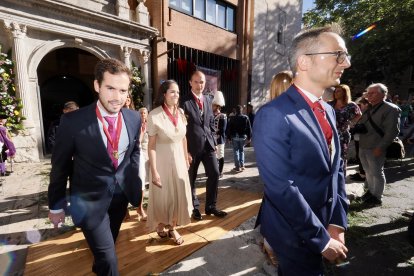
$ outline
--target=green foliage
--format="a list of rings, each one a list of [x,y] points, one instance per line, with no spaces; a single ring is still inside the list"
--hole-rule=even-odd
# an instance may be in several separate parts
[[[132,100],[136,109],[138,109],[144,106],[144,97],[145,93],[143,89],[146,83],[143,80],[142,74],[140,68],[138,68],[132,61],[132,65],[131,69],[132,73],[132,78],[130,87],[130,91],[132,95]]]
[[[7,119],[6,125],[10,130],[15,131],[23,129],[22,121],[25,119],[22,115],[21,111],[23,106],[20,98],[16,98],[15,82],[15,76],[13,71],[14,65],[11,56],[11,50],[6,54],[1,51],[1,44],[0,46],[0,104],[1,102],[0,110],[0,114],[8,116],[8,121]]]
[[[388,0],[315,0],[315,8],[304,14],[303,19],[305,26],[320,26],[327,23],[336,22],[340,23],[344,30],[344,37],[346,40],[349,53],[352,55],[352,67],[345,72],[343,81],[351,84],[357,84],[365,81],[368,83],[374,81],[379,81],[397,84],[400,82],[399,76],[410,66],[414,64],[414,23],[414,0],[402,0],[400,1]],[[352,41],[352,37],[368,27],[375,23],[377,28]]]

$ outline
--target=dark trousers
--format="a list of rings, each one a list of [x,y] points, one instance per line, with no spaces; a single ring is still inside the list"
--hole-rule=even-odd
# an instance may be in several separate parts
[[[190,166],[189,171],[189,175],[192,192],[192,196],[193,204],[194,209],[199,209],[199,201],[196,194],[195,183],[200,162],[202,162],[204,166],[207,177],[206,186],[206,198],[205,211],[216,208],[217,193],[218,189],[219,175],[218,161],[217,160],[215,151],[211,147],[206,145],[206,148],[202,152],[197,155],[193,156],[193,160]]]
[[[109,208],[103,220],[100,225],[93,229],[82,229],[85,238],[94,256],[94,263],[92,269],[97,275],[119,275],[115,244],[123,219],[126,213],[126,209],[128,205],[128,200],[118,185],[117,186]]]
[[[291,259],[279,254],[277,255],[279,263],[277,270],[279,276],[301,276],[305,275],[310,276],[324,276],[323,269],[322,256],[316,259],[315,255],[310,255],[308,259],[303,259],[302,262],[299,258],[295,259]]]
[[[359,170],[359,173],[363,175],[365,175],[365,172],[360,159],[359,156],[359,141],[356,141],[354,140],[355,149],[356,153],[356,158]]]

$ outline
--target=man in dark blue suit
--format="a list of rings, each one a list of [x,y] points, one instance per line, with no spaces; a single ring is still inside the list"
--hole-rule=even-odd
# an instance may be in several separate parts
[[[52,156],[52,167],[48,192],[49,206],[49,218],[56,228],[65,221],[66,195],[65,197],[67,180],[70,179],[70,211],[75,225],[81,228],[94,256],[93,272],[99,275],[118,275],[117,257],[115,250],[115,243],[129,201],[133,206],[139,206],[141,199],[141,181],[138,176],[139,164],[139,136],[141,123],[139,113],[122,108],[127,98],[131,75],[130,70],[120,61],[113,59],[105,59],[98,62],[95,68],[95,76],[94,87],[99,96],[98,101],[88,106],[62,116]]]
[[[346,257],[347,249],[345,245],[344,232],[347,227],[347,202],[339,141],[336,128],[334,109],[320,99],[325,89],[340,83],[340,78],[344,70],[350,66],[350,59],[344,41],[333,26],[307,30],[298,34],[293,41],[289,58],[290,64],[295,76],[293,84],[285,93],[262,107],[256,115],[254,126],[254,144],[260,176],[264,182],[264,198],[258,220],[261,225],[261,232],[275,251],[279,261],[279,275],[323,275],[322,256],[332,262],[342,262]]]
[[[190,162],[189,175],[192,190],[193,208],[192,217],[197,220],[203,220],[199,208],[199,201],[196,194],[195,183],[200,162],[203,163],[207,177],[206,186],[206,194],[205,211],[207,215],[214,215],[218,217],[225,217],[227,213],[216,208],[218,185],[220,175],[216,155],[216,145],[214,119],[212,108],[212,103],[210,98],[202,94],[205,86],[205,75],[200,71],[194,71],[190,80],[191,92],[184,98],[183,105],[184,112],[187,119],[187,139]]]

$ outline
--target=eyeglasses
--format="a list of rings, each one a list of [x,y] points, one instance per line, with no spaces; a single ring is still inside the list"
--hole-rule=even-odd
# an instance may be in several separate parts
[[[336,56],[336,61],[338,64],[342,64],[345,60],[347,58],[349,62],[351,61],[351,57],[347,52],[341,51],[335,51],[331,52],[326,52],[314,53],[310,53],[304,54],[308,56],[317,55],[325,54],[334,55]]]

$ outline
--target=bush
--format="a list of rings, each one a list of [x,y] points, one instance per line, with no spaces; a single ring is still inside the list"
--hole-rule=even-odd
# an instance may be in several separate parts
[[[22,123],[25,118],[23,117],[21,112],[23,107],[21,99],[16,98],[15,82],[14,68],[14,64],[11,57],[11,50],[6,54],[2,52],[2,48],[0,44],[0,104],[1,102],[0,111],[0,115],[5,115],[9,117],[6,123],[6,127],[15,132],[24,128]]]

